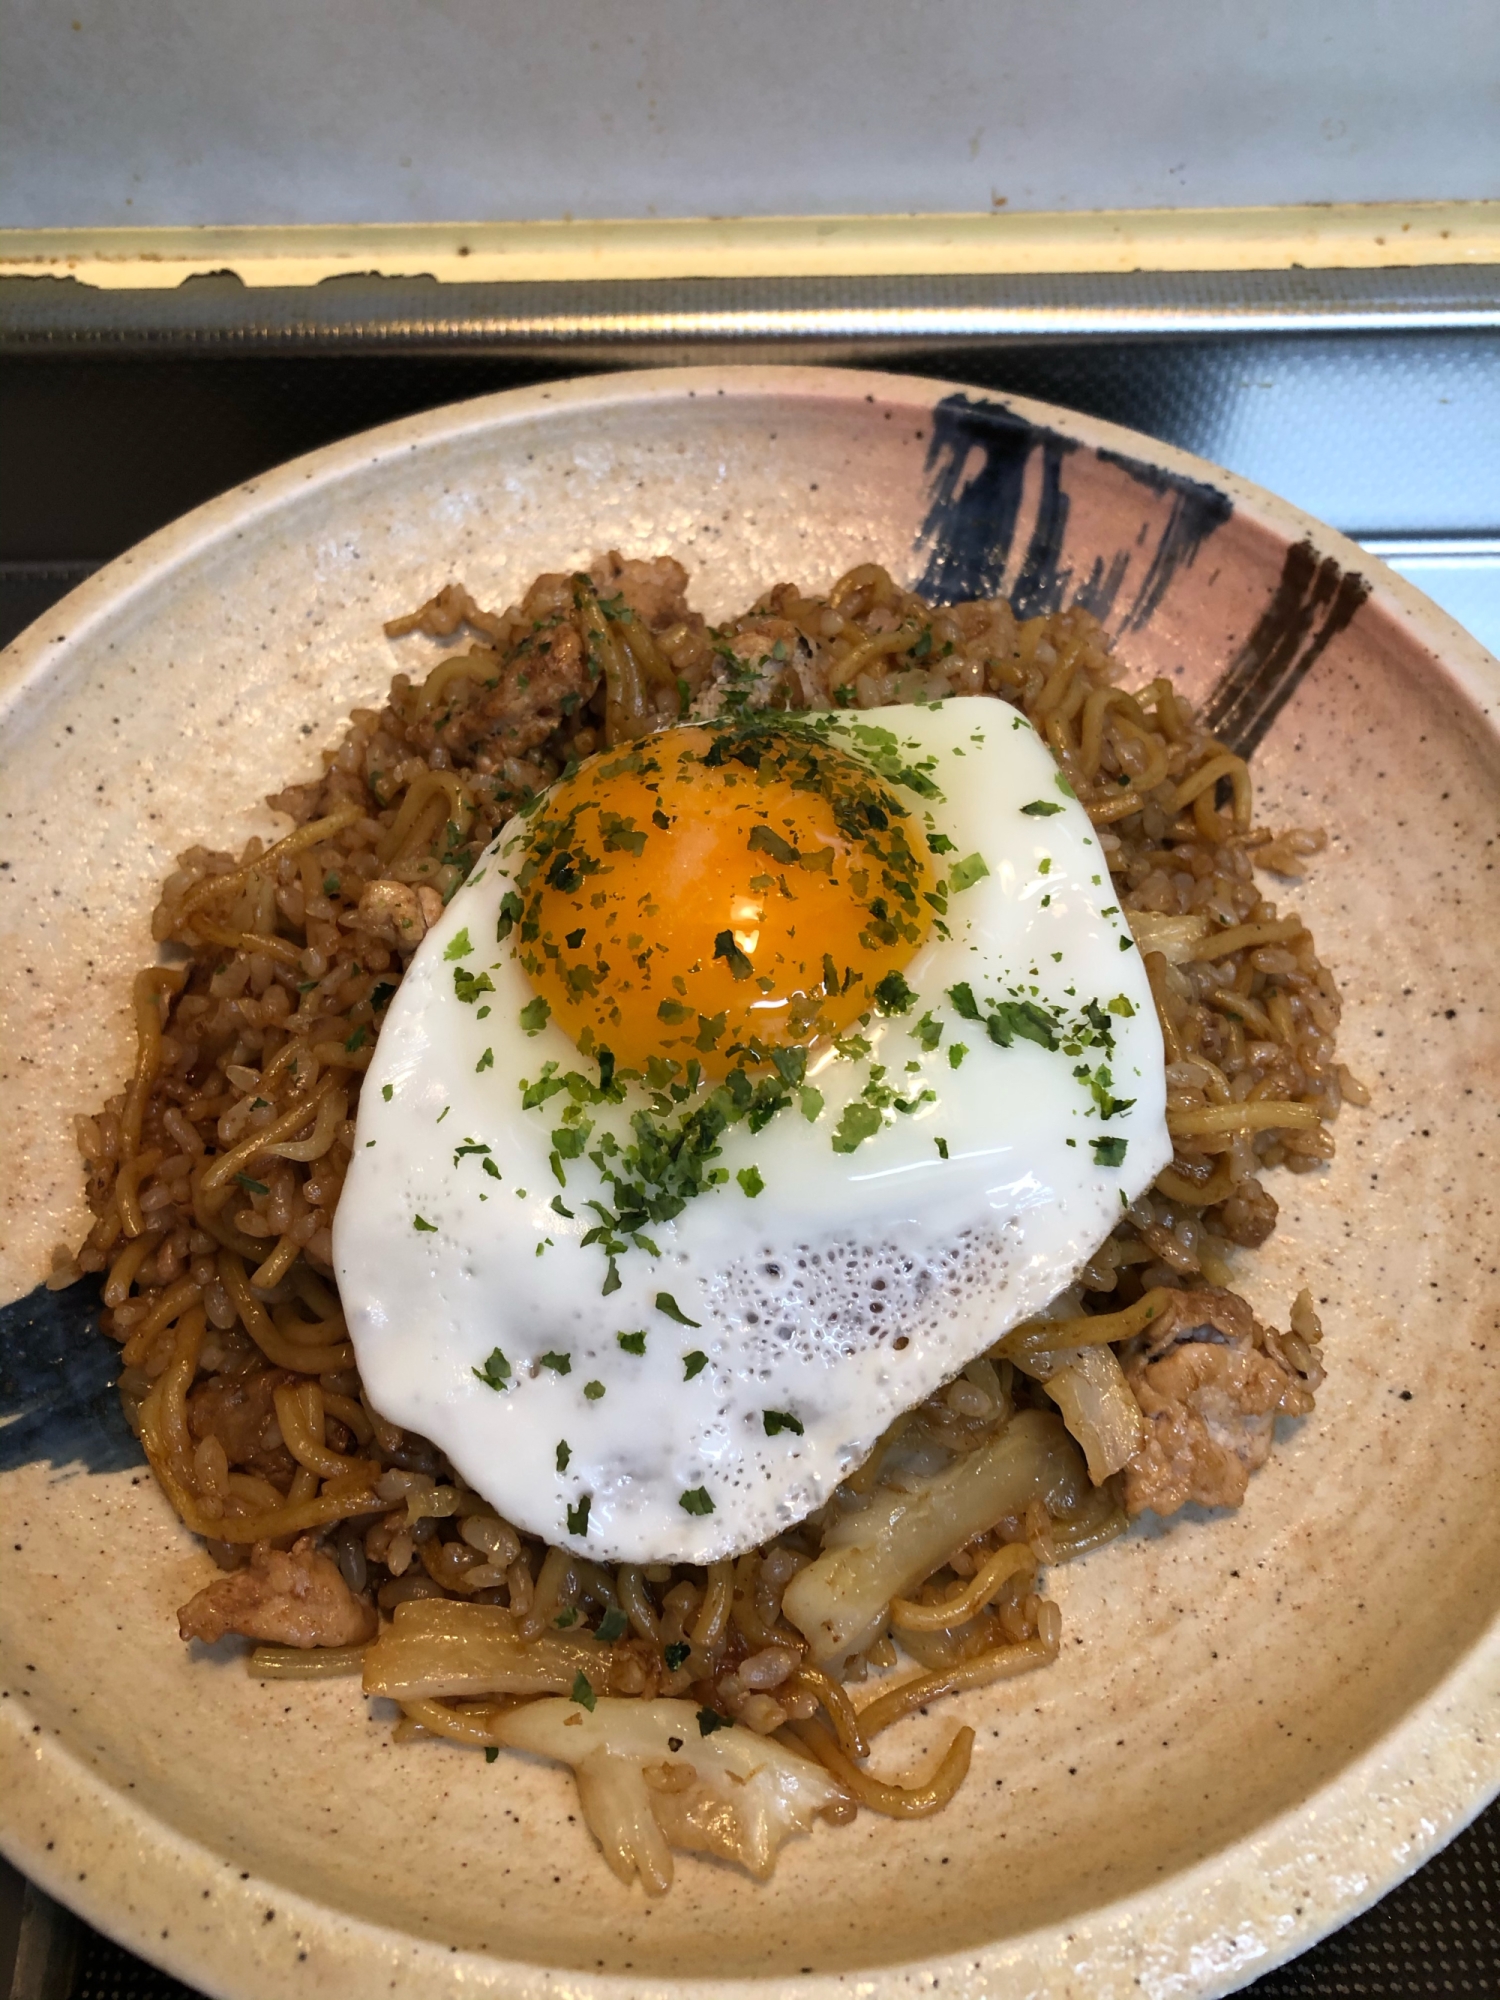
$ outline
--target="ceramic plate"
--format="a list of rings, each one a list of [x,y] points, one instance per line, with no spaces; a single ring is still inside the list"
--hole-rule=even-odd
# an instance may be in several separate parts
[[[4,659],[0,909],[6,1014],[0,1047],[6,1403],[0,1435],[0,1792],[7,1854],[96,1925],[207,1992],[243,2000],[489,1995],[1011,1995],[1219,1995],[1303,1948],[1415,1868],[1500,1786],[1500,1510],[1495,1505],[1500,1349],[1494,1318],[1497,1031],[1491,957],[1500,926],[1496,665],[1443,614],[1330,530],[1208,465],[1090,419],[911,379],[833,370],[739,369],[651,372],[515,392],[427,414],[323,451],[208,505],[110,566],[21,638]],[[375,700],[421,642],[387,642],[380,625],[458,575],[488,604],[608,548],[677,554],[711,616],[787,576],[820,585],[871,556],[941,598],[1004,590],[1025,614],[1082,600],[1104,617],[1133,675],[1167,672],[1200,697],[1232,667],[1267,819],[1328,828],[1331,845],[1296,896],[1348,995],[1342,1053],[1375,1101],[1341,1118],[1332,1168],[1275,1182],[1283,1220],[1246,1287],[1278,1319],[1304,1281],[1323,1304],[1329,1377],[1315,1416],[1288,1431],[1239,1513],[1146,1526],[1054,1576],[1067,1636],[1060,1665],[912,1719],[876,1759],[889,1772],[922,1769],[960,1717],[980,1732],[972,1777],[949,1812],[924,1824],[864,1818],[788,1846],[769,1885],[687,1858],[661,1902],[622,1888],[597,1859],[564,1772],[423,1742],[399,1748],[351,1683],[259,1685],[228,1646],[196,1656],[177,1642],[172,1612],[211,1571],[144,1471],[108,1393],[113,1349],[88,1332],[80,1294],[36,1295],[53,1246],[86,1226],[67,1115],[115,1090],[131,1059],[125,1002],[160,877],[179,848],[273,832],[261,795],[312,768],[352,703]]]

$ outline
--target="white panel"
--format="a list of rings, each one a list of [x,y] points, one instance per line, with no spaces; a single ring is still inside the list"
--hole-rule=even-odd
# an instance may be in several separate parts
[[[1043,210],[1495,196],[1500,193],[1500,19],[1493,0],[1220,0],[654,0],[69,0],[2,0],[0,224],[31,227],[610,216],[940,211],[1010,208]]]

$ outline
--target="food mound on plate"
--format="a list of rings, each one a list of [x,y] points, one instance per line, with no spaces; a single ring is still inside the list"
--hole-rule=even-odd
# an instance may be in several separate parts
[[[234,856],[193,848],[165,883],[154,935],[179,951],[135,981],[138,1062],[127,1090],[78,1128],[96,1226],[60,1276],[106,1271],[104,1330],[122,1345],[121,1396],[163,1490],[222,1570],[178,1614],[184,1638],[244,1635],[263,1678],[352,1673],[403,1709],[394,1736],[538,1751],[573,1768],[587,1822],[619,1876],[664,1891],[676,1849],[711,1852],[767,1876],[781,1842],[816,1819],[935,1813],[966,1777],[975,1735],[963,1726],[920,1783],[886,1782],[866,1767],[877,1734],[940,1697],[1048,1665],[1062,1633],[1042,1572],[1120,1534],[1136,1513],[1239,1505],[1282,1416],[1305,1415],[1322,1378],[1317,1314],[1304,1291],[1279,1332],[1234,1291],[1234,1261],[1276,1226],[1267,1170],[1309,1171],[1334,1155],[1329,1122],[1365,1093],[1334,1058],[1339,994],[1301,921],[1264,898],[1254,870],[1297,876],[1322,836],[1255,828],[1246,764],[1204,730],[1168,678],[1125,693],[1098,622],[1080,609],[1019,622],[1003,600],[935,607],[863,564],[818,597],[784,583],[717,628],[689,609],[680,565],[610,556],[588,574],[546,575],[499,614],[452,585],[388,633],[453,648],[353,718],[320,777],[274,797],[294,831]]]

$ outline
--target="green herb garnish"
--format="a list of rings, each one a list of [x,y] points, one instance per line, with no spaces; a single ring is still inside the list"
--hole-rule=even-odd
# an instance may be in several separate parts
[[[513,1369],[498,1346],[491,1351],[482,1369],[476,1368],[470,1371],[488,1387],[498,1392],[509,1389]]]
[[[844,1108],[831,1140],[833,1151],[841,1153],[852,1153],[865,1140],[880,1130],[883,1122],[880,1110],[876,1106],[861,1099],[855,1099]]]
[[[910,1031],[913,1037],[923,1049],[929,1052],[936,1050],[940,1043],[944,1032],[944,1024],[935,1020],[930,1011],[925,1013],[918,1022]]]
[[[893,970],[885,975],[874,987],[874,999],[881,1013],[888,1016],[903,1015],[910,1011],[918,996],[905,980],[901,973]]]
[[[474,1004],[482,993],[496,991],[487,971],[476,974],[458,964],[454,969],[454,984],[456,997],[462,1004]]]
[[[661,1290],[655,1297],[655,1308],[679,1325],[696,1329],[702,1324],[684,1314],[671,1294]]]
[[[1057,1017],[1031,1000],[997,1002],[987,1017],[986,1026],[990,1039],[1000,1046],[1008,1048],[1016,1038],[1030,1041],[1046,1049],[1055,1051],[1059,1046]]]
[[[736,943],[732,931],[727,929],[715,935],[713,958],[725,960],[733,978],[738,981],[751,977],[754,970],[753,962]]]

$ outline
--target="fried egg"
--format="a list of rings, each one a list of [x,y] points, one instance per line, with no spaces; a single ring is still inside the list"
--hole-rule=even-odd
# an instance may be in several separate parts
[[[710,1562],[752,1548],[819,1507],[893,1421],[1065,1287],[1169,1158],[1162,1044],[1148,984],[1090,821],[1025,717],[990,698],[959,698],[860,715],[750,716],[672,729],[587,760],[504,828],[418,950],[389,1011],[367,1076],[333,1243],[342,1298],[365,1386],[385,1417],[432,1438],[463,1477],[518,1527],[597,1560]]]

